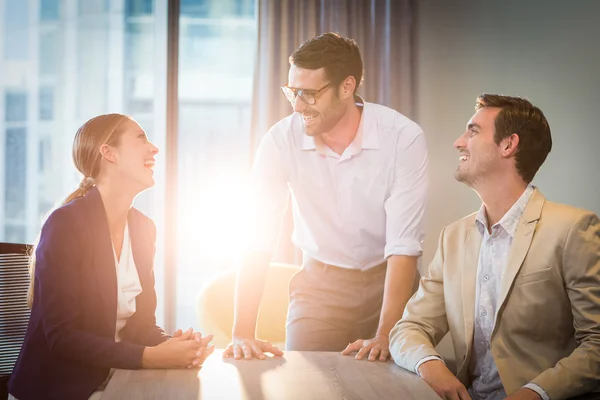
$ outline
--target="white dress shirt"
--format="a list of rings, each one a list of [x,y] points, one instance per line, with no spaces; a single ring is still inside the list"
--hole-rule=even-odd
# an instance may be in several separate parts
[[[336,154],[320,140],[306,135],[301,114],[294,113],[275,124],[261,141],[254,164],[252,184],[254,194],[251,250],[273,253],[276,247],[282,218],[291,191],[294,223],[293,242],[308,256],[324,263],[345,268],[365,270],[380,264],[391,255],[406,255],[417,256],[422,253],[423,219],[427,179],[427,155],[425,138],[421,129],[417,124],[392,109],[376,104],[364,102],[360,125],[354,140],[341,155]]]
[[[116,320],[115,341],[119,342],[120,338],[119,334],[121,330],[126,324],[127,320],[136,312],[136,297],[140,294],[142,290],[134,260],[127,223],[124,230],[123,242],[120,256],[118,259],[113,246],[113,251],[115,258],[115,262],[117,274],[117,309]]]

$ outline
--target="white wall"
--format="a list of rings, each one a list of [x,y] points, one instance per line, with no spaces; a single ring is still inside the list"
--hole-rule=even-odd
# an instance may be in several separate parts
[[[485,92],[524,96],[541,108],[549,121],[553,139],[553,149],[534,182],[549,199],[585,208],[600,214],[600,1],[588,0],[515,0],[493,1],[459,0],[419,0],[417,10],[417,120],[423,127],[428,138],[431,184],[428,213],[427,233],[423,263],[426,268],[434,254],[440,229],[445,225],[478,209],[480,203],[476,194],[452,178],[459,157],[451,144],[463,130],[467,121],[473,113],[476,95]]]

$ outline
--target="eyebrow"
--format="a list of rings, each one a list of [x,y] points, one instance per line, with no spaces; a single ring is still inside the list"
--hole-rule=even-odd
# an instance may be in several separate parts
[[[481,126],[475,123],[470,123],[467,125],[467,129],[477,128],[481,129]]]
[[[290,86],[288,83],[286,86],[291,89],[295,90],[299,90],[308,91],[316,92],[320,89],[316,89],[302,88]]]

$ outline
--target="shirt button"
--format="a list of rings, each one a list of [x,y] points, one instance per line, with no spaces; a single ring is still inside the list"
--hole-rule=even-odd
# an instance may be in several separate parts
[[[488,246],[492,246],[493,244],[494,243],[490,240],[488,240],[487,243]]]
[[[484,317],[487,316],[487,311],[483,310],[481,310],[480,315]]]
[[[485,283],[486,282],[489,281],[490,278],[489,275],[484,275],[483,279]]]

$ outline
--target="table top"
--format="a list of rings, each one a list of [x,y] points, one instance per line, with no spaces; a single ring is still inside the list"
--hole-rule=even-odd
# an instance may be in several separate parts
[[[271,357],[266,360],[244,360],[222,359],[222,350],[218,350],[205,361],[201,369],[133,370],[116,370],[100,399],[190,399],[199,400],[222,399],[245,399],[272,400],[295,399],[309,400],[328,399],[392,399],[439,400],[438,396],[420,377],[397,366],[392,361],[382,362],[357,361],[351,356],[343,356],[337,352],[287,352],[281,357]]]

